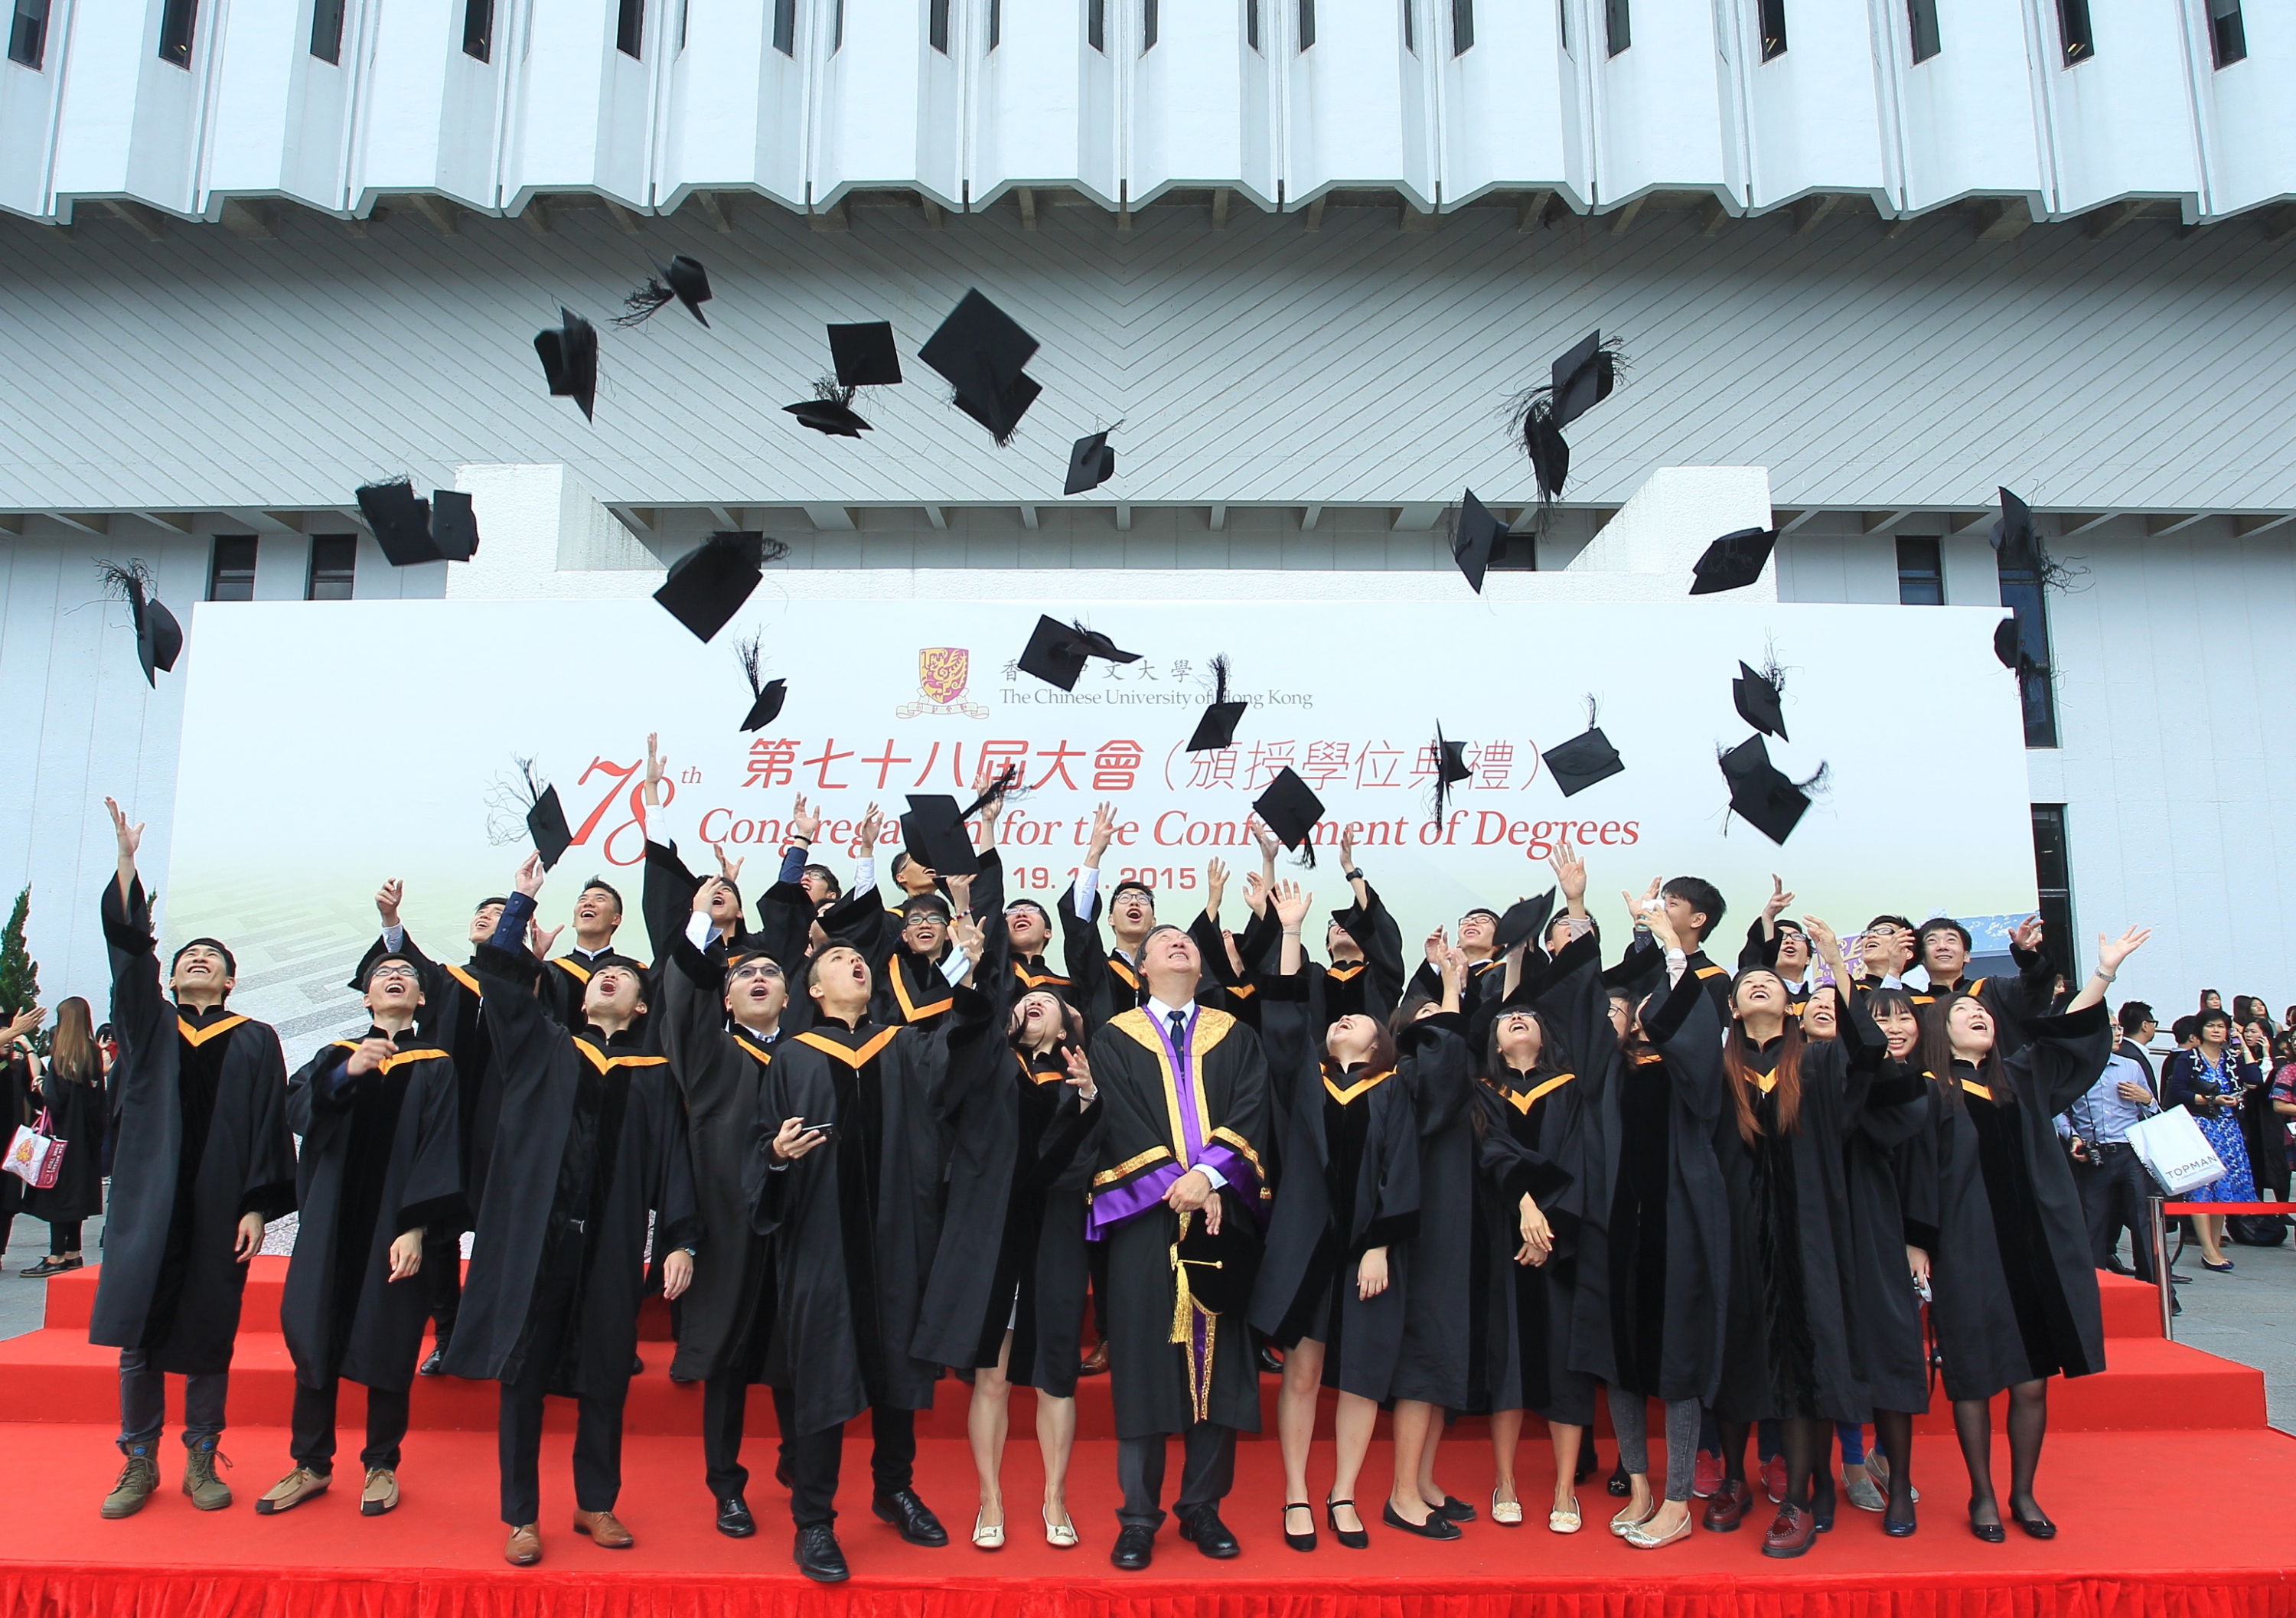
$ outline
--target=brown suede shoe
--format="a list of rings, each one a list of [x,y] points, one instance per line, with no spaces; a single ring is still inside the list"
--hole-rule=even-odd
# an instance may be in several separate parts
[[[542,1558],[542,1545],[536,1524],[512,1528],[505,1548],[505,1559],[513,1565],[525,1566],[537,1563]]]
[[[273,1515],[284,1512],[327,1491],[331,1483],[331,1477],[320,1474],[307,1467],[299,1466],[256,1501],[258,1515]]]
[[[600,1548],[612,1549],[630,1548],[634,1544],[634,1537],[611,1511],[587,1512],[577,1510],[572,1524],[576,1532],[589,1536]]]
[[[366,1470],[359,1509],[363,1515],[374,1516],[387,1514],[399,1506],[400,1495],[393,1470],[386,1467],[371,1467]]]

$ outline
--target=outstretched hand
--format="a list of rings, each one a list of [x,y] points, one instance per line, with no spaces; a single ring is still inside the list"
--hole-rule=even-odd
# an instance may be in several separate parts
[[[801,839],[809,845],[818,838],[822,817],[810,809],[806,796],[800,793],[796,795],[791,812],[791,829],[793,838]]]
[[[545,871],[540,852],[529,852],[514,875],[513,884],[515,891],[530,899],[537,896],[544,884]]]
[[[1558,844],[1550,862],[1555,874],[1559,890],[1567,903],[1578,904],[1583,901],[1588,877],[1583,859],[1570,843],[1566,841]]]
[[[400,925],[400,908],[403,899],[404,884],[399,879],[392,878],[382,883],[375,897],[375,903],[381,924],[386,931]]]
[[[2028,951],[2038,950],[2045,935],[2044,924],[2040,916],[2036,914],[2029,916],[2011,932],[2012,944],[2019,949]]]
[[[2100,970],[2109,976],[2116,974],[2122,962],[2147,941],[2151,935],[2151,928],[2131,927],[2116,940],[2100,933],[2098,940],[2098,958]]]
[[[1297,931],[1312,906],[1314,896],[1295,881],[1285,880],[1276,883],[1272,893],[1279,921],[1285,931]]]

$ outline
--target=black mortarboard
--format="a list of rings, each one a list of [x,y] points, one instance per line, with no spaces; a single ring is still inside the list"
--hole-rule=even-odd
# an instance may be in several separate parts
[[[709,324],[700,306],[711,300],[712,294],[706,269],[699,260],[683,254],[673,257],[667,267],[655,264],[656,276],[626,296],[625,313],[615,317],[617,326],[630,327],[643,323],[674,299],[681,303],[706,327]]]
[[[1324,805],[1307,784],[1288,766],[1275,776],[1252,807],[1255,814],[1287,849],[1298,849],[1305,845],[1312,857],[1311,834],[1324,812]]]
[[[1623,761],[1596,722],[1596,705],[1591,694],[1588,699],[1588,728],[1577,736],[1543,752],[1542,759],[1566,799],[1624,770]]]
[[[594,327],[586,319],[562,307],[562,327],[537,332],[535,341],[553,396],[573,397],[587,420],[593,418],[598,369],[598,344]]]
[[[156,688],[156,672],[171,670],[184,644],[181,626],[173,615],[151,592],[151,576],[148,567],[139,560],[124,564],[105,560],[97,563],[99,575],[107,594],[129,604],[140,664],[149,685]]]
[[[736,655],[743,669],[754,701],[740,727],[744,732],[757,731],[771,722],[779,715],[786,697],[786,681],[778,678],[770,681],[760,681],[761,636],[753,636],[736,645]]]
[[[1997,626],[1993,637],[1993,648],[1998,660],[2005,668],[2013,670],[2019,668],[2021,661],[2021,629],[2017,620],[2012,616],[2004,618]]]
[[[854,390],[833,384],[826,378],[816,385],[816,398],[783,407],[807,427],[823,434],[857,439],[861,431],[873,430],[871,424],[849,407]]]
[[[671,564],[663,585],[654,592],[654,599],[704,643],[711,639],[739,610],[760,580],[762,564],[787,554],[787,544],[754,531],[719,531]]]
[[[1526,941],[1542,939],[1554,910],[1556,891],[1551,887],[1543,896],[1521,900],[1510,907],[1499,921],[1496,932],[1496,943],[1498,953],[1504,956]]]
[[[1730,808],[1777,843],[1784,844],[1810,803],[1807,793],[1772,765],[1761,737],[1756,735],[1722,756],[1719,762],[1730,790]]]
[[[1102,431],[1077,439],[1073,445],[1063,491],[1064,495],[1074,496],[1097,487],[1114,475],[1117,452],[1108,444],[1109,431]]]
[[[1472,778],[1473,771],[1464,761],[1464,743],[1447,740],[1444,736],[1439,720],[1431,754],[1435,768],[1435,780],[1433,789],[1433,809],[1435,821],[1441,822],[1445,817],[1449,791],[1454,784]]]
[[[1693,581],[1688,593],[1694,595],[1722,592],[1755,584],[1770,555],[1777,537],[1775,530],[1748,528],[1727,534],[1710,543],[1693,565]]]
[[[430,503],[430,538],[432,546],[443,560],[469,562],[480,544],[472,495],[463,491],[434,489]]]
[[[1223,653],[1210,660],[1216,685],[1212,701],[1207,707],[1185,748],[1191,753],[1225,749],[1232,745],[1235,729],[1250,704],[1228,698],[1229,661]]]
[[[1537,485],[1543,500],[1549,500],[1561,493],[1567,480],[1570,463],[1570,448],[1560,430],[1548,419],[1535,415],[1525,422],[1526,449],[1533,464]]]
[[[1603,345],[1598,329],[1554,362],[1551,371],[1551,419],[1556,429],[1566,426],[1609,395],[1616,383],[1618,344]]]
[[[1783,672],[1773,664],[1767,671],[1758,671],[1741,661],[1741,675],[1733,681],[1734,705],[1742,719],[1759,731],[1790,741],[1782,713]]]
[[[527,826],[545,869],[553,868],[571,844],[572,834],[554,785],[544,789],[529,809],[525,817]]]
[[[1120,650],[1105,636],[1078,624],[1064,624],[1048,616],[1041,616],[1019,661],[1020,669],[1062,689],[1072,691],[1088,657],[1119,663],[1139,661],[1139,654]]]
[[[2035,570],[2039,549],[2030,505],[2005,487],[1998,488],[2001,513],[1992,526],[1989,535],[1991,545],[2004,563],[2012,569]]]
[[[1025,330],[974,288],[969,292],[919,351],[919,357],[951,384],[957,405],[991,431],[1000,446],[1008,440],[1022,415],[1042,390],[1022,372],[1040,345]]]
[[[827,330],[836,378],[840,386],[848,388],[898,384],[902,378],[891,324],[884,321],[828,324]]]
[[[1452,546],[1456,564],[1472,589],[1480,595],[1495,546],[1506,533],[1508,525],[1491,513],[1470,489],[1464,492],[1454,531]]]
[[[355,493],[357,503],[388,562],[396,568],[436,562],[468,562],[478,547],[479,537],[471,495],[455,490],[436,490],[428,503],[414,496],[409,480],[404,478],[360,487]]]
[[[912,859],[926,866],[942,879],[976,875],[981,866],[955,797],[942,794],[909,795],[908,811],[899,817],[904,846]]]

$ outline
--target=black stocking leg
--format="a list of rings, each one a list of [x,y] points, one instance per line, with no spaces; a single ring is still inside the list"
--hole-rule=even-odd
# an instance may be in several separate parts
[[[1993,1489],[1990,1464],[1990,1440],[1989,1400],[1954,1400],[1953,1404],[1954,1423],[1971,1483],[1970,1511],[1972,1523],[1998,1526],[2001,1518]]]
[[[1833,1436],[1833,1424],[1821,1418],[1789,1417],[1783,1422],[1783,1439],[1788,1474],[1786,1501],[1810,1510],[1822,1518],[1832,1516],[1834,1493],[1829,1449]]]
[[[2007,1425],[2012,1462],[2011,1514],[2025,1521],[2047,1521],[2033,1495],[2034,1484],[2047,1422],[2046,1378],[2016,1384],[2011,1387]]]
[[[1752,1424],[1745,1422],[1723,1419],[1719,1421],[1722,1448],[1721,1456],[1726,1481],[1742,1483],[1745,1480],[1744,1455]]]
[[[1910,1459],[1913,1421],[1911,1413],[1875,1410],[1873,1417],[1877,1442],[1888,1461],[1890,1482],[1885,1522],[1909,1523],[1915,1517],[1911,1495]]]

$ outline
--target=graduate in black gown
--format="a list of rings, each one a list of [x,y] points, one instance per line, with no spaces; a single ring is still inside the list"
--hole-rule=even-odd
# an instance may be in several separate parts
[[[796,1563],[807,1576],[826,1583],[849,1576],[832,1524],[845,1423],[867,1410],[873,1424],[873,1511],[914,1545],[945,1546],[948,1535],[914,1489],[914,1412],[930,1408],[940,1367],[912,1351],[920,1305],[939,1240],[946,1165],[945,1130],[976,1076],[972,1066],[1002,1055],[986,999],[959,989],[953,1015],[935,1031],[871,1021],[872,972],[855,947],[837,942],[812,958],[806,990],[816,1014],[810,1026],[782,1041],[761,1088],[743,1174],[755,1232],[771,1239],[776,1290],[775,1328],[767,1359],[791,1482]]]
[[[421,965],[406,955],[385,955],[367,970],[365,1001],[372,1023],[364,1039],[330,1041],[291,1078],[288,1095],[289,1126],[301,1139],[298,1179],[299,1224],[281,1305],[281,1326],[297,1372],[291,1435],[294,1468],[256,1503],[258,1515],[283,1513],[326,1491],[332,1476],[338,1392],[346,1378],[368,1390],[361,1514],[383,1515],[399,1504],[397,1472],[428,1306],[418,1284],[430,1224],[458,1230],[463,1225],[457,1088],[451,1056],[415,1031],[422,997]]]
[[[2053,1119],[2096,1081],[2113,1049],[2104,997],[2122,962],[2149,938],[2149,930],[2133,928],[2116,940],[2099,937],[2096,969],[2062,1015],[2030,1022],[2024,1047],[2004,1057],[2005,1027],[1981,998],[1965,994],[1940,998],[1923,1010],[1923,1056],[1938,1088],[1938,1244],[1932,1255],[1933,1317],[1958,1439],[1971,1478],[1970,1523],[1978,1538],[1997,1543],[2005,1534],[1992,1478],[1990,1400],[2007,1389],[2012,1474],[2007,1513],[2032,1538],[2049,1539],[2057,1532],[2035,1499],[2034,1485],[2046,1425],[2047,1378],[2093,1374],[2105,1368],[2101,1304],[2083,1214],[2070,1165],[2054,1134]]]
[[[382,931],[354,973],[351,987],[363,990],[370,969],[388,954],[400,953],[421,967],[424,998],[416,1026],[422,1041],[444,1048],[452,1061],[456,1088],[463,1200],[458,1215],[426,1225],[419,1280],[435,1328],[434,1346],[417,1369],[425,1376],[441,1376],[458,1316],[462,1283],[461,1236],[471,1228],[482,1198],[501,1096],[493,1074],[475,949],[492,937],[506,899],[492,895],[479,901],[466,929],[473,956],[462,965],[436,963],[421,950],[401,923],[404,884],[396,878],[384,883],[375,898]]]
[[[1308,1491],[1307,1470],[1322,1386],[1337,1389],[1335,1473],[1323,1514],[1341,1546],[1359,1549],[1369,1544],[1354,1495],[1381,1405],[1389,1399],[1401,1346],[1406,1279],[1398,1245],[1416,1233],[1420,1189],[1417,1118],[1407,1080],[1398,1079],[1395,1041],[1382,1022],[1356,1009],[1333,1017],[1323,997],[1328,980],[1307,970],[1300,936],[1312,898],[1288,881],[1275,884],[1273,903],[1282,929],[1277,978],[1264,983],[1263,1032],[1273,1091],[1289,1091],[1290,1136],[1251,1309],[1252,1326],[1285,1351],[1276,1417],[1285,1475],[1283,1539],[1295,1550],[1315,1549],[1316,1513]]]
[[[2011,932],[2011,956],[2019,971],[2014,977],[1968,977],[1966,971],[1973,943],[1967,928],[1949,916],[1934,916],[1923,923],[1915,935],[1919,962],[1929,981],[1925,989],[1912,993],[1917,1009],[1962,992],[1980,998],[1997,1023],[2005,1059],[2024,1043],[2026,1026],[2046,1014],[2054,996],[2058,968],[2043,949],[2044,929],[2038,916],[2030,916]]]
[[[29,1036],[37,1032],[43,1015],[38,1006],[29,1007],[10,1029],[0,1029],[0,1047],[23,1057],[29,1082],[23,1101],[48,1113],[50,1134],[66,1145],[63,1159],[53,1187],[25,1187],[12,1175],[6,1177],[22,1189],[24,1211],[50,1224],[49,1257],[21,1272],[36,1278],[83,1267],[82,1222],[102,1214],[107,1121],[102,1055],[94,1036],[92,1008],[77,995],[60,1002],[45,1061],[30,1049]],[[0,1218],[0,1237],[4,1237],[4,1218]]]
[[[1013,1385],[1035,1389],[1034,1425],[1046,1474],[1040,1522],[1050,1546],[1069,1549],[1078,1542],[1064,1490],[1077,1426],[1076,1389],[1087,1281],[1086,1216],[1100,1109],[1086,1049],[1082,1015],[1049,987],[1018,993],[1002,949],[990,945],[980,974],[1003,988],[992,998],[1004,1022],[1005,1057],[983,1065],[956,1118],[946,1212],[926,1287],[913,1351],[919,1358],[957,1367],[972,1381],[966,1429],[981,1489],[972,1542],[984,1551],[1003,1548],[1008,1513],[1000,1481]],[[960,922],[960,948],[978,947],[979,927]]]
[[[214,1471],[248,1262],[260,1248],[265,1223],[294,1209],[294,1154],[287,1125],[284,1059],[275,1030],[227,1009],[236,963],[220,941],[201,938],[180,947],[169,965],[173,1004],[164,998],[148,901],[135,861],[144,833],[107,797],[118,847],[118,881],[105,883],[100,908],[112,976],[111,1020],[122,1046],[115,1068],[119,1122],[104,1251],[89,1328],[90,1343],[120,1349],[123,1471],[102,1511],[121,1517],[139,1509],[159,1481],[154,1451],[164,1424],[164,1375],[185,1376],[184,1491],[201,1510],[228,1507],[233,1495]]]
[[[1232,1481],[1235,1433],[1259,1429],[1259,1368],[1245,1316],[1267,1189],[1262,1154],[1268,1117],[1267,1063],[1258,1037],[1230,1014],[1194,1004],[1204,963],[1185,930],[1165,924],[1147,934],[1139,952],[1147,1003],[1113,1016],[1090,1040],[1090,1060],[1103,1117],[1088,1230],[1109,1247],[1111,1394],[1119,1443],[1121,1531],[1111,1560],[1128,1572],[1146,1568],[1153,1556],[1168,1436],[1183,1436],[1185,1470],[1175,1504],[1183,1535],[1210,1557],[1234,1557],[1241,1549],[1218,1512]],[[1201,1277],[1216,1292],[1217,1309],[1197,1294],[1190,1257],[1175,1258],[1183,1242],[1212,1244],[1226,1270]]]
[[[539,856],[530,856],[521,868],[494,937],[479,949],[479,972],[502,1098],[499,1122],[458,1324],[447,1359],[449,1374],[500,1383],[498,1445],[506,1560],[525,1566],[540,1560],[538,1458],[545,1394],[579,1401],[573,1458],[577,1531],[604,1548],[625,1548],[635,1541],[613,1512],[619,1493],[622,1411],[636,1352],[638,1312],[648,1285],[647,1244],[652,1214],[652,1263],[666,1298],[676,1299],[691,1282],[701,1235],[695,1211],[684,1106],[665,1057],[644,1048],[643,974],[626,960],[602,961],[583,983],[582,1031],[570,1035],[551,1013],[537,981],[553,970],[522,947],[544,876]]]

